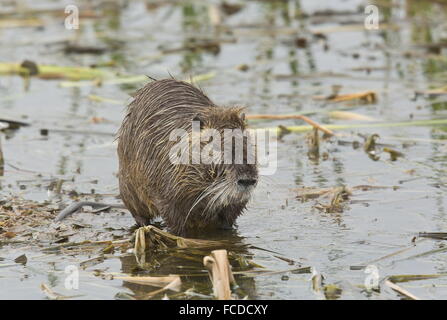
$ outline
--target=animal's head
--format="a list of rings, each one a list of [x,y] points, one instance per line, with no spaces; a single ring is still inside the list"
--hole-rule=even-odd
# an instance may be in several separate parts
[[[189,154],[188,164],[179,165],[183,178],[182,187],[187,189],[191,199],[191,205],[190,212],[195,209],[202,212],[205,219],[212,219],[226,208],[237,207],[245,207],[258,181],[258,171],[256,161],[256,152],[255,139],[246,127],[245,116],[240,108],[229,108],[213,107],[199,112],[192,117],[191,126],[187,132],[191,142],[188,144]]]

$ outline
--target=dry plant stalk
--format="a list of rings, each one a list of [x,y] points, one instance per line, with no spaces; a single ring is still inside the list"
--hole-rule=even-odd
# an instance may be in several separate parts
[[[377,97],[375,92],[373,91],[367,91],[365,92],[356,93],[350,94],[338,95],[334,97],[332,97],[327,101],[334,102],[343,102],[347,101],[358,100],[369,104],[374,103],[377,101]]]
[[[0,22],[0,29],[7,28],[30,27],[40,27],[44,26],[44,22],[42,20],[33,18],[26,18],[24,19],[2,19]]]
[[[414,295],[405,289],[397,285],[389,280],[387,280],[386,279],[385,284],[392,289],[400,294],[405,296],[413,300],[421,300],[420,298]]]
[[[145,227],[141,227],[135,231],[135,238],[134,253],[136,260],[137,264],[141,266],[144,266],[145,262],[146,240],[145,233],[146,233],[146,229]]]
[[[63,298],[63,296],[55,292],[49,287],[44,283],[41,283],[40,288],[42,292],[46,295],[48,299],[53,300],[59,300]]]
[[[344,186],[337,188],[332,199],[331,200],[330,206],[327,208],[329,213],[330,212],[341,212],[343,211],[342,204],[351,196],[351,192]]]
[[[175,276],[173,280],[172,281],[162,288],[151,292],[143,296],[142,300],[143,299],[145,300],[150,299],[156,295],[168,290],[173,290],[171,291],[179,292],[181,287],[181,280],[179,276]]]
[[[208,270],[211,281],[213,285],[214,294],[218,300],[228,300],[232,299],[231,295],[230,284],[235,282],[234,277],[231,270],[231,266],[229,263],[227,252],[224,248],[221,250],[216,250],[212,251],[211,256],[205,256],[203,260],[204,265]]]
[[[217,241],[197,239],[186,238],[174,235],[168,232],[162,230],[154,226],[146,226],[140,228],[136,230],[135,246],[135,252],[138,253],[144,252],[148,248],[154,249],[179,248],[205,248],[220,247],[229,242],[225,241]]]
[[[443,86],[443,87],[432,89],[427,90],[423,91],[416,91],[416,94],[419,95],[442,95],[447,94],[447,86]]]
[[[323,196],[326,196],[332,192],[337,187],[329,188],[319,188],[307,187],[304,187],[300,188],[294,188],[290,190],[298,193],[296,197],[298,200],[302,200],[303,202],[312,199],[316,199]]]
[[[44,283],[41,283],[40,287],[41,291],[45,294],[48,299],[53,300],[64,300],[72,298],[80,297],[82,295],[69,296],[65,296],[55,292],[48,286]]]
[[[160,249],[177,248],[181,249],[188,248],[210,248],[221,247],[227,244],[228,246],[228,241],[218,241],[195,239],[186,238],[174,235],[170,233],[161,230],[154,226],[144,226],[146,227],[141,227],[135,231],[135,239],[134,252],[137,262],[141,266],[145,264],[145,253],[147,249],[155,250]]]
[[[331,192],[332,196],[329,204],[317,204],[316,208],[323,211],[327,213],[341,213],[344,211],[344,207],[346,204],[346,202],[352,194],[350,190],[346,187],[345,186],[341,186],[341,187],[334,188]]]
[[[329,112],[329,116],[334,119],[344,120],[348,120],[367,121],[377,121],[377,120],[371,117],[364,115],[352,112],[336,110],[335,111],[331,111]]]
[[[264,115],[247,115],[246,118],[254,120],[259,119],[277,120],[298,119],[302,120],[306,122],[315,128],[319,129],[320,130],[330,136],[334,135],[333,131],[330,130],[322,126],[316,122],[307,117],[303,115],[272,115],[266,114]]]
[[[315,188],[311,187],[293,188],[289,190],[297,193],[296,199],[300,200],[305,201],[312,199],[316,199],[322,197],[327,197],[335,193],[340,188],[339,187],[323,188]],[[351,187],[344,187],[347,192],[352,194],[355,191],[366,191],[382,189],[395,189],[395,186],[384,186],[362,185],[359,185]],[[447,232],[446,234],[446,240],[447,238]]]
[[[310,160],[316,161],[319,159],[320,155],[320,144],[319,133],[317,128],[313,128],[312,132],[308,134],[307,139],[308,148],[308,152],[307,154]]]
[[[115,279],[119,279],[128,282],[142,285],[146,285],[158,287],[162,288],[176,280],[180,279],[180,277],[175,275],[171,275],[169,276],[158,276],[160,277],[154,276],[126,276],[114,277]]]

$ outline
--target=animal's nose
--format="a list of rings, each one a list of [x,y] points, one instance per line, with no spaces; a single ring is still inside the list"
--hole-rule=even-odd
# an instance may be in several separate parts
[[[239,179],[238,181],[238,185],[244,187],[249,187],[254,185],[258,182],[257,181],[256,179]]]

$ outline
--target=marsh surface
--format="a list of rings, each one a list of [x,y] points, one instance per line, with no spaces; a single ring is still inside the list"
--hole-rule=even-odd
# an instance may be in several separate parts
[[[419,232],[447,232],[447,125],[429,126],[395,126],[399,122],[447,119],[447,94],[426,92],[431,89],[446,87],[447,4],[440,1],[377,1],[381,16],[379,30],[365,30],[364,1],[240,1],[241,7],[218,8],[203,1],[73,1],[81,10],[80,30],[64,29],[64,1],[40,1],[38,7],[32,2],[16,16],[17,9],[7,1],[0,1],[0,58],[3,63],[28,60],[43,65],[74,66],[94,66],[117,75],[148,75],[155,78],[202,76],[198,84],[217,104],[246,106],[248,114],[305,114],[322,125],[343,124],[348,128],[334,130],[336,136],[320,141],[320,158],[309,157],[308,132],[295,132],[285,135],[278,143],[276,173],[261,179],[248,210],[238,221],[234,232],[213,237],[226,239],[244,249],[234,251],[234,270],[265,269],[276,272],[301,267],[312,267],[325,278],[320,292],[313,290],[310,273],[286,272],[255,276],[238,276],[241,297],[256,299],[398,299],[402,297],[381,283],[381,290],[369,292],[363,288],[367,274],[357,266],[376,265],[381,280],[393,275],[447,274],[445,241],[417,237]],[[27,122],[29,126],[3,132],[1,139],[6,168],[0,179],[1,211],[0,222],[0,298],[45,299],[39,284],[45,283],[60,294],[88,299],[113,299],[119,297],[141,297],[157,288],[131,285],[115,277],[132,274],[149,275],[183,274],[181,292],[165,292],[172,299],[211,298],[212,288],[201,262],[206,251],[161,252],[146,259],[153,264],[145,270],[138,270],[133,255],[125,250],[104,254],[103,247],[45,250],[61,244],[131,238],[133,219],[124,209],[95,214],[87,210],[66,220],[62,227],[50,224],[49,219],[58,209],[78,199],[118,202],[117,159],[114,137],[132,93],[147,81],[74,81],[33,77],[28,82],[18,75],[0,75],[0,117]],[[398,283],[421,299],[447,299],[446,277]],[[303,188],[352,188],[360,185],[384,188],[354,189],[338,210],[326,210],[331,198],[302,199]],[[96,263],[81,265],[79,290],[66,290],[64,268],[98,257],[104,258]],[[337,86],[341,86],[339,94],[375,91],[376,101],[333,102],[330,98]],[[37,217],[23,218],[23,224],[10,224],[12,214],[28,214],[36,203],[43,204],[46,220],[39,221]],[[297,126],[304,124],[297,120],[251,121],[253,127]],[[380,136],[375,155],[367,154],[361,145],[372,133]],[[69,43],[97,48],[101,53],[69,53]],[[345,111],[373,118],[369,123],[352,116],[341,118],[331,111]],[[27,18],[37,20],[35,26],[8,27],[8,23]],[[399,151],[405,156],[393,161],[383,147]],[[13,262],[23,254],[28,258],[25,264]]]

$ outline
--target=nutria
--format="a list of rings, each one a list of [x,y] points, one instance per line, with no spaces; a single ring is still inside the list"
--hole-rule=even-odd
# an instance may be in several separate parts
[[[172,162],[170,151],[179,141],[172,141],[171,133],[175,130],[182,129],[190,135],[193,128],[192,121],[199,122],[200,130],[215,129],[224,136],[223,131],[227,129],[239,129],[244,133],[246,128],[245,120],[240,108],[228,108],[216,106],[201,90],[185,82],[169,79],[151,82],[137,92],[118,133],[119,179],[120,193],[123,201],[139,225],[148,225],[156,216],[161,216],[172,233],[183,234],[189,230],[199,230],[211,227],[230,227],[245,208],[258,177],[257,164],[247,161],[247,139],[243,140],[245,145],[243,161],[238,164],[213,163],[209,164],[197,163],[178,164]]]
[[[251,142],[246,130],[245,117],[241,108],[229,108],[217,106],[198,88],[188,83],[171,79],[153,81],[137,91],[118,132],[119,184],[121,198],[139,226],[149,225],[155,217],[161,216],[171,232],[181,235],[206,229],[223,228],[230,228],[245,208],[258,179],[258,172],[256,161],[249,161],[254,149],[248,147]],[[222,151],[226,144],[231,143],[230,163],[226,161],[207,163],[196,162],[178,163],[172,162],[172,150],[179,142],[172,138],[172,133],[181,129],[191,138],[196,132],[193,123],[199,124],[199,134],[211,128],[225,137],[224,132],[229,129],[242,134],[243,156],[236,161],[236,149],[233,144],[238,138],[237,134],[220,146]],[[69,206],[58,215],[57,220],[61,220],[81,207],[82,203]],[[192,160],[194,151],[186,154],[188,160]],[[193,150],[194,142],[186,145]],[[201,151],[205,142],[199,141]]]

